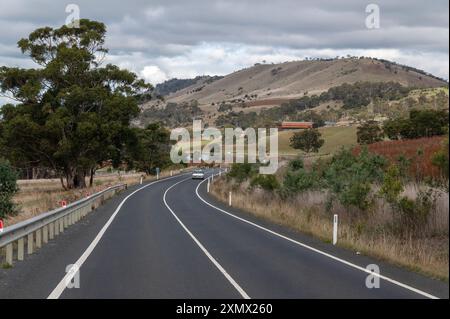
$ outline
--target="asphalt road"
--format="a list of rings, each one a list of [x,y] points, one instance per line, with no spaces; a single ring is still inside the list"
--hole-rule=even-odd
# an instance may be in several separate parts
[[[150,184],[136,186],[112,199],[22,262],[17,262],[13,268],[0,271],[0,298],[258,298],[428,298],[433,297],[448,298],[449,288],[447,283],[428,278],[319,241],[277,225],[271,224],[217,202],[206,194],[206,182],[191,179],[189,175],[182,175]],[[368,273],[364,271],[369,264],[377,264],[381,275],[379,288],[367,288],[366,281]],[[66,266],[75,263],[79,266],[79,288],[67,288],[65,283],[73,278],[66,273]]]

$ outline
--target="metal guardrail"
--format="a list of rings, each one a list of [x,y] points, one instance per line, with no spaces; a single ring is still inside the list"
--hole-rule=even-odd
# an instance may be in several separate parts
[[[39,215],[35,217],[4,228],[3,232],[0,235],[0,249],[5,249],[6,263],[12,266],[15,255],[19,261],[24,259],[24,255],[25,241],[27,248],[27,253],[32,254],[35,247],[39,248],[50,240],[64,231],[64,229],[77,222],[87,215],[87,214],[101,205],[105,200],[110,198],[122,190],[127,189],[127,184],[119,184],[85,198],[72,203],[65,207],[56,209]]]

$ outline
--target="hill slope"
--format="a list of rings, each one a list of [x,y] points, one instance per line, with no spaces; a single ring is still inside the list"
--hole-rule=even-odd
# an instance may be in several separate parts
[[[222,115],[232,110],[240,116],[238,112],[249,113],[260,113],[261,110],[275,107],[290,101],[300,99],[305,96],[314,96],[346,83],[351,84],[358,82],[396,82],[405,87],[422,89],[448,86],[447,82],[424,72],[407,66],[398,65],[389,61],[366,58],[346,58],[340,59],[297,61],[274,64],[257,64],[222,77],[198,77],[190,81],[186,80],[173,80],[161,86],[170,87],[169,91],[178,86],[182,88],[165,96],[164,101],[154,100],[141,104],[143,111],[139,120],[140,125],[157,120],[163,120],[169,126],[186,122],[193,117],[200,117],[211,125]],[[328,101],[313,109],[319,111],[328,109],[337,111],[343,104],[336,101]],[[331,119],[341,118],[343,114],[337,115],[332,114]]]
[[[360,81],[381,82],[393,81],[409,87],[434,87],[446,85],[444,81],[409,68],[384,61],[366,58],[347,58],[349,59],[287,62],[279,64],[261,64],[232,73],[220,79],[210,83],[200,82],[177,91],[167,96],[166,101],[180,103],[195,100],[201,105],[236,100],[270,100],[296,98],[308,94],[320,93],[332,87],[345,83],[352,83]],[[271,104],[265,101],[265,105]],[[252,101],[253,105],[258,104]]]

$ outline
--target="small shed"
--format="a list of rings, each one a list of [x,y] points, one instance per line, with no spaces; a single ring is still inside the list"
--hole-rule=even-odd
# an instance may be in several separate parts
[[[314,127],[314,123],[312,122],[296,122],[298,121],[292,122],[284,121],[283,123],[282,121],[280,128],[284,130],[289,129],[309,129]]]

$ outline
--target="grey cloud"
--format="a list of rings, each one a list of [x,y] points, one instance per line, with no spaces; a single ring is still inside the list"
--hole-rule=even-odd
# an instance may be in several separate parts
[[[0,4],[0,65],[8,58],[20,58],[19,49],[15,54],[11,49],[20,37],[24,37],[37,27],[45,25],[58,26],[65,22],[66,14],[64,8],[69,3],[79,4],[81,17],[104,21],[108,28],[107,45],[115,57],[135,56],[134,64],[140,71],[146,65],[161,63],[165,58],[172,59],[187,57],[198,48],[208,47],[204,44],[222,45],[235,51],[239,48],[277,48],[285,52],[292,50],[294,56],[301,56],[305,51],[318,54],[321,50],[329,49],[335,52],[366,50],[395,49],[410,57],[412,52],[437,56],[448,55],[449,46],[448,41],[449,30],[448,0],[434,0],[425,3],[421,0],[397,1],[389,0],[375,1],[380,6],[381,28],[377,30],[368,30],[365,26],[365,8],[371,1],[354,0],[340,1],[320,0],[312,1],[280,0],[276,1],[258,0],[208,0],[186,1],[179,0],[127,1],[112,0],[106,1],[74,0],[66,3],[47,0],[2,0]],[[448,78],[448,71],[437,74]],[[214,64],[204,69],[214,70]],[[422,61],[414,66],[424,66]],[[175,73],[166,69],[166,73]],[[223,69],[216,68],[218,73]]]

